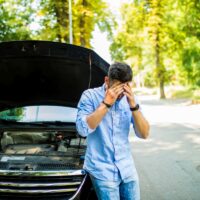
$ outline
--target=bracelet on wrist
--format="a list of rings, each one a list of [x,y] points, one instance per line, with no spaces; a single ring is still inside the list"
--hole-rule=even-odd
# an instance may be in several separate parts
[[[132,111],[136,111],[139,110],[139,104],[135,104],[137,105],[134,107],[130,107],[131,112]]]
[[[108,104],[104,101],[101,102],[105,105],[107,105],[105,106],[109,109],[112,105]]]

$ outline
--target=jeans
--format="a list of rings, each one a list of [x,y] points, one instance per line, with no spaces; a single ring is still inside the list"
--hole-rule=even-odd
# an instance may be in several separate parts
[[[129,180],[115,181],[104,181],[96,178],[90,174],[93,186],[98,198],[98,200],[140,200],[140,194],[139,181],[137,180],[133,180],[127,181]]]

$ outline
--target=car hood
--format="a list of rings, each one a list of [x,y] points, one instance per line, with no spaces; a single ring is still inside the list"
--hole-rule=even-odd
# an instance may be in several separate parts
[[[107,73],[109,66],[109,64],[105,61],[92,50],[77,46],[62,43],[43,41],[12,41],[10,42],[4,42],[0,43],[0,110],[22,106],[33,105],[58,105],[76,107],[82,93],[86,89],[96,87],[103,85],[104,77]]]

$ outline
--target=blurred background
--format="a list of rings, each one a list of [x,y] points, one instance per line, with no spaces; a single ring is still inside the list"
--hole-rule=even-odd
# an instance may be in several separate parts
[[[44,40],[57,41],[67,43],[71,43],[94,49],[102,57],[109,62],[118,61],[123,61],[128,63],[132,66],[135,77],[135,83],[137,87],[158,88],[158,90],[149,90],[145,92],[158,93],[161,98],[169,97],[184,98],[190,98],[193,100],[200,100],[200,13],[200,0],[117,0],[113,1],[105,0],[0,0],[0,41],[19,40]]]
[[[200,200],[200,194],[200,95],[200,0],[98,0],[0,0],[0,41],[23,40],[48,40],[74,44],[93,49],[108,62],[122,61],[131,65],[134,75],[134,85],[133,89],[142,102],[144,114],[151,124],[151,134],[148,140],[135,139],[134,134],[130,134],[130,140],[141,183],[141,196],[143,200]]]

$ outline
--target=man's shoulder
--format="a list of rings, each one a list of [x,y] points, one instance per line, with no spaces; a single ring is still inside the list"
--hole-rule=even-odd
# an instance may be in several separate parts
[[[98,87],[92,88],[89,88],[83,91],[83,94],[87,96],[90,96],[97,93],[100,93],[102,89],[102,86]]]

